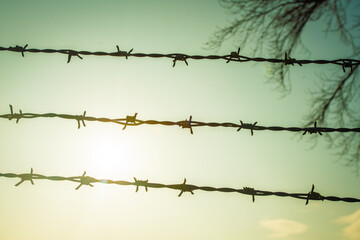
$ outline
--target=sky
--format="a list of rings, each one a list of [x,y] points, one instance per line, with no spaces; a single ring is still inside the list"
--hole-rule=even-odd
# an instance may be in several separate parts
[[[206,186],[239,188],[250,187],[263,190],[293,192],[309,192],[313,183],[316,191],[325,196],[360,197],[359,179],[352,169],[337,161],[336,149],[329,149],[324,138],[319,138],[316,147],[310,136],[300,137],[301,133],[258,131],[252,137],[249,131],[223,128],[194,128],[194,135],[179,127],[143,126],[126,128],[113,124],[87,122],[85,127],[77,129],[77,122],[61,119],[22,119],[18,124],[3,118],[0,122],[0,172],[27,173],[32,167],[35,173],[47,175],[78,176],[85,171],[91,177],[132,181],[134,177],[152,182],[180,184],[186,178],[188,184]],[[74,57],[68,65],[66,55],[26,53],[24,59],[20,53],[0,52],[0,114],[10,113],[9,104],[17,111],[40,113],[54,112],[80,115],[86,110],[88,116],[116,118],[137,113],[139,119],[149,119],[178,121],[193,116],[193,120],[209,122],[256,122],[264,126],[302,126],[305,116],[310,110],[311,96],[307,93],[318,84],[319,74],[328,72],[330,67],[309,65],[291,68],[292,93],[284,97],[267,82],[269,64],[241,63],[208,60],[180,62],[173,68],[171,59],[94,57],[85,55],[83,60]],[[0,178],[0,239],[14,240],[21,239],[155,239],[281,239],[285,240],[316,239],[360,239],[360,205],[341,202],[312,201],[305,207],[305,201],[290,198],[260,197],[253,203],[250,196],[232,193],[194,191],[194,195],[185,192],[181,198],[175,190],[155,189],[135,191],[135,187],[97,184],[92,188],[85,186],[75,192],[76,183],[36,180],[34,186],[27,181],[15,188],[18,179]],[[123,50],[146,53],[225,54],[237,50],[236,41],[229,40],[217,51],[204,49],[205,43],[213,32],[233,19],[216,1],[48,1],[12,1],[0,0],[0,47],[30,44],[28,48],[45,48],[99,51],[116,51],[116,44]],[[335,35],[324,36],[322,22],[307,25],[301,39],[311,52],[298,51],[295,58],[332,59],[344,57],[348,50]],[[251,46],[241,46],[242,54],[251,56]]]

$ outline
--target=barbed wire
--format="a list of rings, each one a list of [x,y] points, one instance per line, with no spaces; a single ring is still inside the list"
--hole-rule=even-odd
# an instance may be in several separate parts
[[[301,66],[305,64],[332,64],[341,66],[343,71],[348,68],[352,71],[354,67],[360,65],[360,60],[354,59],[347,59],[321,60],[297,60],[291,57],[285,52],[283,59],[274,58],[252,57],[240,55],[240,48],[236,51],[234,51],[227,55],[191,55],[180,53],[171,53],[167,54],[157,53],[134,53],[133,48],[128,51],[122,51],[117,44],[117,51],[113,52],[95,51],[96,52],[88,51],[81,51],[69,49],[29,49],[27,43],[24,47],[17,45],[14,47],[0,47],[0,51],[18,52],[24,57],[26,52],[33,53],[45,53],[50,54],[55,53],[67,55],[67,63],[70,63],[72,57],[76,57],[83,59],[82,55],[124,57],[127,59],[130,57],[151,58],[169,58],[173,60],[173,67],[175,66],[177,61],[183,61],[188,66],[188,59],[198,60],[202,60],[206,59],[211,60],[225,60],[226,63],[233,62],[257,62],[280,63],[294,66],[294,64]]]
[[[193,195],[195,190],[202,190],[200,191],[231,193],[238,193],[252,196],[252,201],[255,202],[255,196],[265,196],[288,197],[306,200],[305,205],[307,205],[310,200],[322,201],[326,200],[331,201],[340,201],[350,203],[360,202],[360,199],[348,197],[343,198],[334,196],[323,196],[319,193],[314,191],[315,188],[313,184],[309,193],[296,193],[278,192],[259,190],[248,187],[244,187],[239,189],[224,187],[219,188],[208,186],[200,186],[188,184],[185,177],[184,180],[181,184],[172,184],[152,183],[147,180],[139,180],[134,177],[134,182],[132,182],[121,180],[97,179],[86,175],[86,171],[80,176],[65,177],[61,176],[47,176],[39,174],[35,174],[32,167],[30,173],[17,174],[13,173],[0,173],[0,177],[11,178],[20,178],[20,181],[14,186],[18,186],[26,181],[30,181],[33,186],[34,184],[34,180],[66,181],[68,181],[79,183],[75,189],[76,190],[83,186],[87,186],[94,187],[93,183],[113,184],[125,186],[136,186],[135,192],[138,192],[139,187],[143,187],[147,193],[149,188],[166,188],[181,191],[177,196],[181,197],[183,193],[188,192]]]
[[[73,115],[67,114],[47,113],[42,114],[32,113],[25,113],[20,110],[18,114],[14,112],[12,105],[10,105],[10,114],[4,114],[0,115],[0,118],[11,120],[16,120],[16,123],[19,123],[20,119],[50,118],[58,118],[70,120],[76,120],[78,128],[79,130],[82,124],[85,128],[86,126],[85,121],[95,121],[105,123],[114,123],[123,125],[123,131],[129,126],[151,125],[174,126],[178,126],[185,129],[189,129],[191,134],[193,134],[193,127],[202,127],[206,126],[211,127],[216,127],[237,128],[237,131],[244,129],[250,130],[252,137],[255,131],[265,131],[263,130],[273,131],[303,132],[302,135],[309,134],[317,134],[321,135],[325,132],[360,132],[360,128],[338,128],[318,127],[316,121],[313,127],[292,127],[270,126],[263,126],[257,125],[257,122],[253,123],[245,123],[240,119],[239,124],[228,122],[221,123],[213,122],[207,122],[193,121],[190,115],[189,120],[175,121],[144,120],[137,119],[137,112],[132,116],[126,116],[126,118],[114,118],[114,119],[102,117],[95,117],[87,116],[85,110],[82,115]]]

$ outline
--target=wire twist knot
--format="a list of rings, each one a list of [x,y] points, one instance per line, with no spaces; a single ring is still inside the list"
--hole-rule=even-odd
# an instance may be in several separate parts
[[[192,190],[194,189],[192,186],[188,185],[186,185],[186,178],[184,178],[184,182],[181,184],[180,189],[181,191],[179,195],[178,196],[178,197],[182,197],[180,196],[185,192],[190,192],[193,196],[194,194]]]
[[[298,62],[297,61],[295,58],[290,58],[285,51],[284,62],[285,65],[290,65],[294,66],[294,63],[296,63],[301,66],[302,66],[302,64]]]
[[[30,174],[22,174],[20,175],[21,181],[16,184],[15,186],[19,186],[21,184],[25,181],[27,181],[27,180],[31,182],[32,185],[34,185],[33,178],[33,168],[31,168]]]
[[[146,193],[148,190],[148,180],[137,180],[134,176],[134,179],[136,187],[136,192],[138,192],[139,188],[139,186],[141,186],[145,187]]]
[[[82,122],[83,126],[86,127],[85,120],[86,111],[84,111],[83,115],[81,115],[75,116],[76,121],[77,120],[78,124],[78,128],[79,130],[81,126],[80,122]]]
[[[353,65],[351,60],[347,61],[344,60],[342,66],[343,72],[347,71],[344,69],[346,68],[350,68],[350,72],[354,71],[353,70]]]
[[[123,130],[125,130],[129,122],[130,123],[136,124],[136,117],[138,113],[134,113],[136,114],[133,116],[126,115],[128,116],[126,116],[126,120],[125,124],[123,128]]]
[[[310,199],[311,200],[322,200],[323,202],[324,198],[320,193],[314,192],[315,186],[314,188],[314,184],[312,184],[312,186],[311,190],[308,194],[307,196],[305,205],[308,205]]]
[[[96,182],[97,181],[93,178],[88,176],[84,176],[86,175],[86,171],[85,170],[83,174],[80,178],[80,185],[79,185],[74,189],[77,190],[83,185],[87,185],[91,187],[92,187],[94,186],[90,183]]]
[[[118,45],[116,45],[117,49],[117,56],[125,56],[125,57],[127,60],[129,55],[130,57],[130,55],[133,50],[133,48],[129,51],[128,52],[124,51],[121,51]]]
[[[23,116],[22,110],[19,110],[19,113],[15,113],[14,114],[12,105],[8,105],[10,106],[10,117],[8,118],[9,120],[16,119],[16,123],[20,122],[19,121]]]
[[[239,131],[243,128],[252,130],[251,131],[251,136],[253,136],[253,131],[257,123],[258,122],[256,122],[252,124],[247,123],[243,123],[241,119],[240,121],[240,125],[241,124],[239,128],[236,130]]]
[[[303,134],[301,135],[305,135],[306,133],[313,134],[319,133],[317,134],[322,135],[321,131],[317,128],[317,123],[315,120],[314,127],[312,128],[306,128]]]
[[[257,193],[255,189],[254,188],[244,187],[243,188],[243,193],[248,195],[252,195],[252,202],[256,201],[255,200],[255,196]]]
[[[77,51],[69,50],[68,51],[68,58],[67,63],[70,63],[72,56],[75,56],[81,59],[83,59],[79,54]]]
[[[186,59],[187,59],[187,56],[183,54],[175,54],[173,61],[173,66],[171,67],[174,67],[176,63],[176,61],[184,61],[188,67],[188,63]]]
[[[237,52],[234,51],[230,53],[229,57],[226,63],[230,63],[228,62],[235,60],[233,59],[240,61],[241,63],[240,54],[239,56],[240,51],[240,47],[239,47]]]
[[[193,134],[193,132],[191,124],[192,119],[192,115],[191,114],[189,120],[185,120],[180,122],[179,125],[180,127],[184,128],[188,128],[190,129],[190,133]]]
[[[18,45],[17,45],[14,47],[9,47],[12,51],[19,52],[23,55],[21,56],[24,57],[24,51],[25,53],[27,46],[28,48],[28,44],[27,44],[23,47],[22,47]]]

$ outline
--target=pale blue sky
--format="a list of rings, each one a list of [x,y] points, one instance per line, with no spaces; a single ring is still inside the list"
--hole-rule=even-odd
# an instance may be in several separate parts
[[[124,130],[117,125],[87,122],[87,127],[78,130],[76,121],[52,119],[21,120],[19,124],[2,119],[0,125],[0,172],[25,173],[32,167],[39,174],[68,176],[81,175],[85,169],[91,177],[130,180],[135,177],[153,182],[181,183],[186,176],[189,184],[242,188],[246,186],[264,190],[294,192],[309,192],[312,183],[321,194],[348,197],[359,197],[358,177],[349,169],[336,162],[335,151],[327,149],[324,138],[320,138],[314,150],[308,136],[302,140],[294,133],[255,132],[252,138],[249,131],[220,128],[194,128],[194,135],[178,127],[142,126]],[[88,116],[123,117],[139,112],[138,119],[183,120],[192,115],[194,120],[221,122],[257,122],[261,125],[301,126],[303,117],[309,110],[309,96],[305,92],[314,86],[319,73],[328,71],[329,67],[309,66],[291,68],[292,93],[284,98],[266,82],[267,64],[233,63],[188,60],[189,66],[180,61],[173,69],[171,59],[127,59],[85,56],[83,60],[75,58],[68,65],[66,55],[28,54],[23,58],[18,53],[0,52],[0,114],[9,113],[9,103],[25,112],[81,114],[86,109]],[[274,232],[264,226],[272,225],[296,222],[295,228],[304,232],[286,236],[281,239],[348,239],[342,232],[347,223],[341,224],[336,219],[355,213],[360,205],[337,202],[312,202],[306,207],[304,201],[289,198],[259,197],[252,203],[251,198],[243,195],[194,191],[195,195],[185,194],[179,199],[176,191],[157,189],[135,193],[135,188],[98,184],[93,188],[83,187],[77,192],[73,183],[36,181],[34,186],[28,183],[14,188],[15,180],[2,178],[0,184],[2,195],[0,202],[0,239],[126,239],[269,239]],[[0,46],[12,46],[29,44],[29,48],[66,48],[84,50],[115,51],[118,44],[123,51],[134,48],[134,52],[209,54],[215,53],[204,49],[204,44],[217,26],[223,26],[231,19],[216,1],[83,1],[1,1],[0,18]],[[300,51],[295,58],[327,59],[343,57],[347,50],[331,35],[325,40],[319,23],[306,28],[303,40],[312,55]],[[237,44],[229,40],[217,53],[226,54],[237,49]],[[251,46],[241,46],[243,54],[250,55]]]

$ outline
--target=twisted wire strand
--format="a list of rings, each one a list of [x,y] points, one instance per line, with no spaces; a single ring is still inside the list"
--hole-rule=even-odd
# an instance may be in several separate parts
[[[190,184],[186,184],[186,177],[182,184],[172,184],[152,183],[147,180],[139,180],[134,177],[134,182],[121,180],[99,179],[94,178],[86,175],[86,171],[80,176],[65,177],[61,176],[48,176],[33,173],[32,167],[30,173],[17,174],[13,173],[0,173],[0,177],[11,178],[20,178],[20,181],[14,186],[18,186],[25,181],[29,181],[34,185],[33,180],[65,181],[69,181],[79,183],[79,185],[74,189],[78,190],[81,186],[85,185],[93,187],[92,183],[114,184],[122,186],[136,186],[136,191],[137,193],[140,187],[144,187],[147,193],[148,188],[166,188],[180,191],[178,197],[182,196],[183,193],[188,192],[193,195],[195,190],[198,190],[210,192],[237,193],[248,195],[252,196],[252,201],[255,202],[255,196],[265,196],[288,197],[306,200],[305,204],[307,205],[310,200],[322,201],[326,200],[331,201],[340,201],[350,203],[360,202],[358,198],[330,196],[323,196],[319,193],[314,191],[315,188],[313,184],[310,193],[296,193],[278,192],[259,190],[253,188],[245,187],[239,189],[226,187],[219,188],[208,186],[199,186]]]
[[[240,55],[240,47],[237,52],[235,51],[227,55],[191,55],[180,53],[170,53],[166,54],[158,53],[133,53],[133,48],[129,51],[121,51],[118,45],[117,47],[117,51],[113,52],[95,51],[95,52],[84,50],[62,49],[28,49],[28,43],[24,47],[17,45],[14,47],[4,47],[0,46],[0,51],[20,52],[24,58],[25,53],[43,53],[50,54],[54,53],[68,55],[67,62],[69,63],[74,56],[82,59],[81,55],[121,57],[125,57],[127,60],[129,57],[152,58],[168,58],[173,59],[173,68],[177,61],[184,61],[188,65],[187,59],[200,60],[208,59],[209,60],[226,60],[226,63],[233,62],[257,62],[280,63],[287,65],[291,65],[298,64],[300,67],[304,64],[332,64],[342,66],[343,71],[345,72],[345,68],[350,68],[351,72],[354,67],[360,65],[360,60],[344,58],[331,60],[309,60],[305,59],[301,60],[297,60],[285,54],[283,59],[274,58],[252,57]]]
[[[16,123],[19,123],[20,119],[50,118],[58,118],[70,120],[76,120],[78,125],[78,129],[80,129],[81,125],[86,126],[85,121],[93,122],[112,123],[123,125],[123,131],[129,126],[151,125],[174,126],[178,126],[190,130],[190,133],[193,134],[193,127],[202,127],[206,126],[210,127],[214,127],[237,128],[237,131],[244,129],[250,130],[252,136],[255,131],[265,131],[263,130],[273,131],[303,132],[303,135],[307,134],[317,134],[322,135],[323,131],[328,133],[333,132],[360,132],[360,128],[340,128],[318,127],[316,121],[313,127],[293,127],[271,126],[265,126],[255,125],[258,123],[245,123],[240,120],[239,124],[235,123],[227,122],[220,123],[216,122],[209,122],[193,121],[191,115],[189,120],[175,121],[143,120],[137,119],[137,113],[133,116],[126,116],[126,118],[114,118],[114,119],[102,117],[98,117],[86,116],[86,111],[81,115],[76,115],[52,113],[36,114],[38,113],[24,113],[20,109],[18,114],[14,112],[11,104],[10,107],[10,114],[4,114],[0,115],[0,118],[11,120],[16,120]]]

